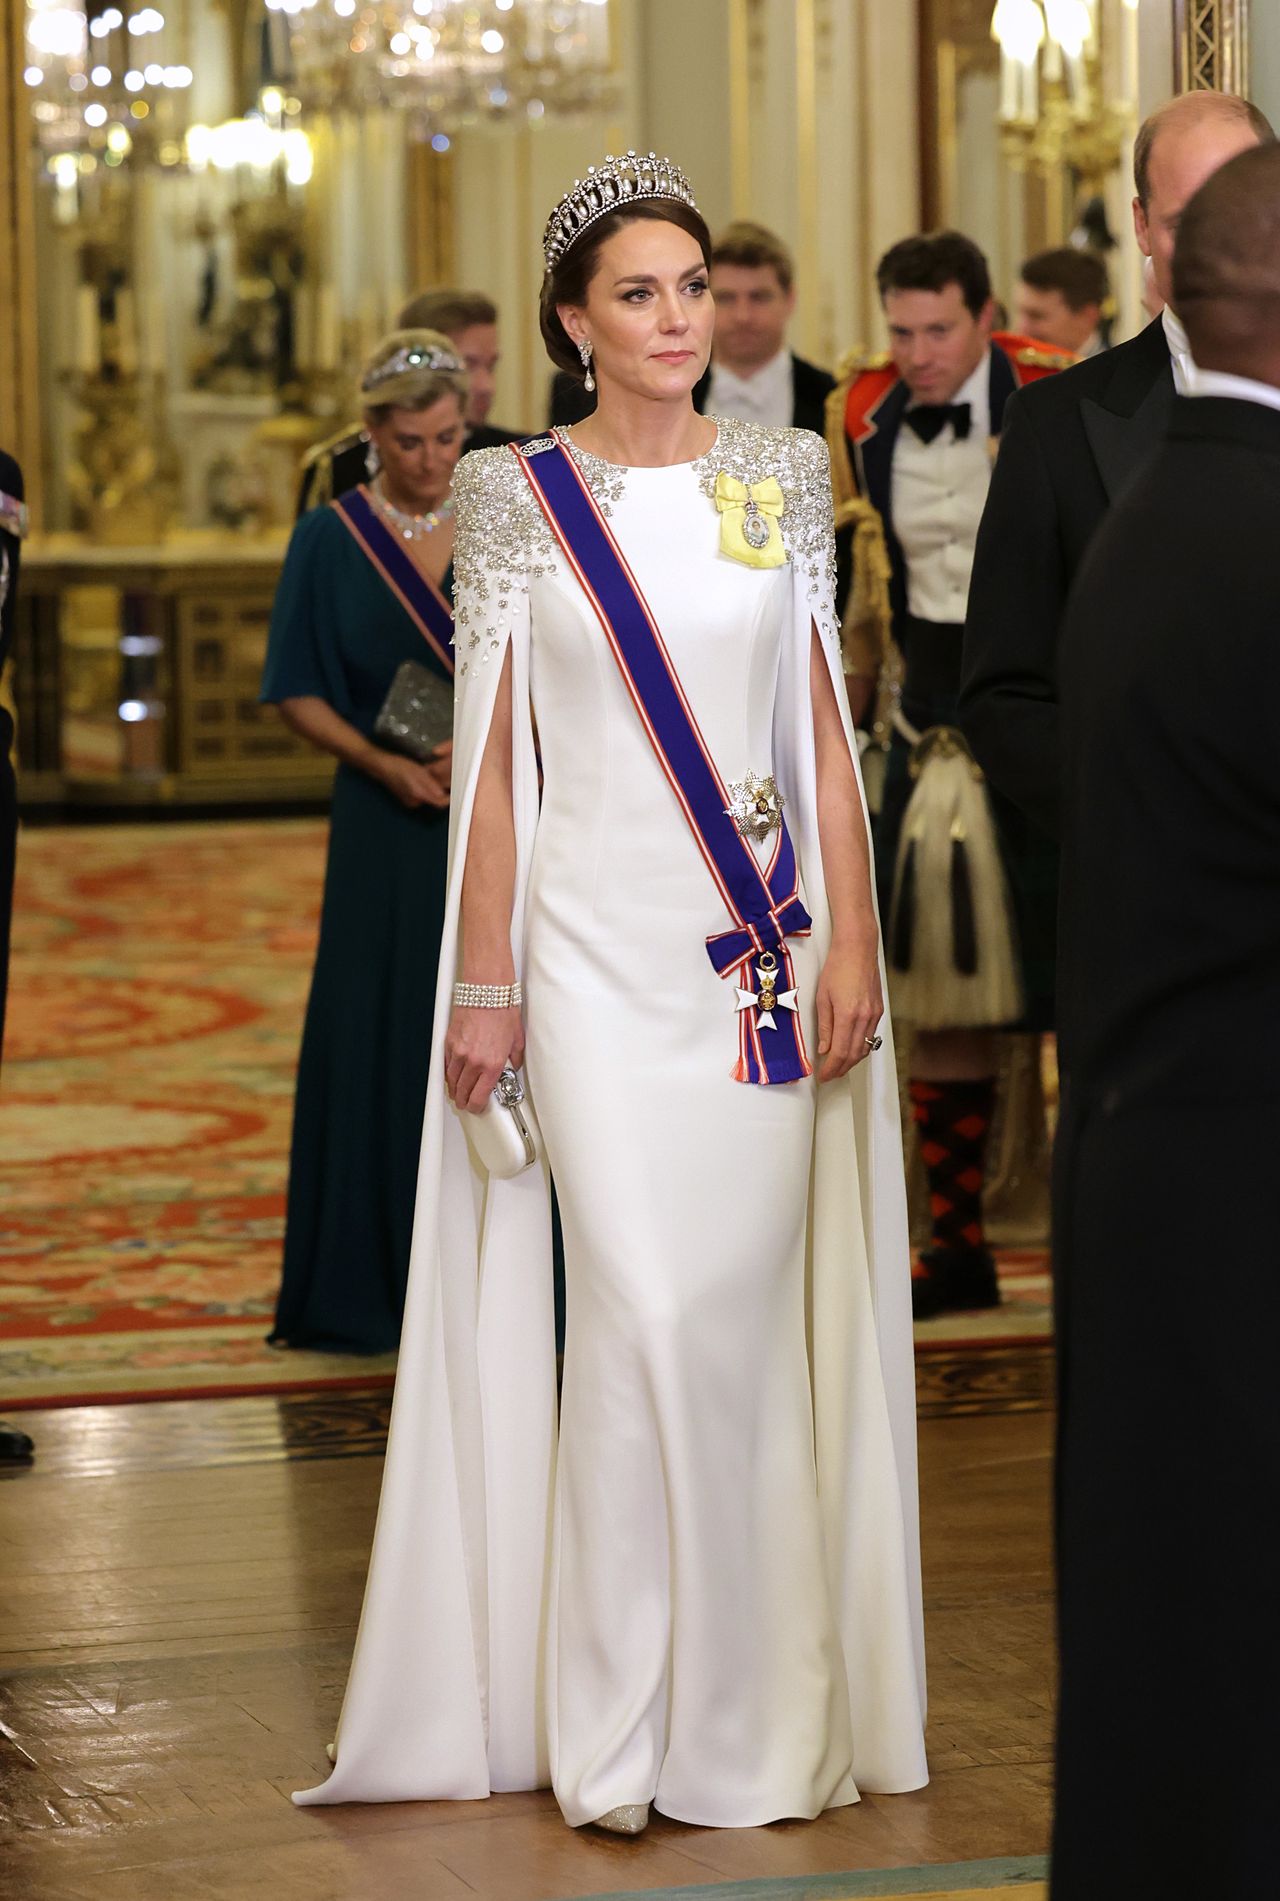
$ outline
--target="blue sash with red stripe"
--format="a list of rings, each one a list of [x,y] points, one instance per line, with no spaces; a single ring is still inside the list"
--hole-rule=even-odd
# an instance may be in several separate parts
[[[454,675],[453,643],[454,618],[446,598],[424,575],[379,514],[363,485],[334,499],[330,504],[426,641],[431,665],[451,680]]]
[[[809,934],[812,922],[799,898],[797,861],[784,817],[769,869],[763,869],[730,813],[728,791],[710,755],[649,606],[571,456],[552,438],[542,437],[529,444],[512,446],[556,539],[595,612],[659,763],[673,789],[733,923],[706,939],[708,955],[719,976],[739,973],[739,1060],[733,1072],[736,1081],[765,1084],[792,1082],[812,1073],[795,996],[795,976],[787,938]],[[751,964],[762,957],[760,991],[752,985]]]

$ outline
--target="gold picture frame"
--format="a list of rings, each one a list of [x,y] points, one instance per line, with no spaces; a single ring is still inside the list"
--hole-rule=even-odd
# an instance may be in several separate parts
[[[1174,32],[1175,91],[1216,90],[1247,97],[1249,84],[1249,0],[1174,0]]]

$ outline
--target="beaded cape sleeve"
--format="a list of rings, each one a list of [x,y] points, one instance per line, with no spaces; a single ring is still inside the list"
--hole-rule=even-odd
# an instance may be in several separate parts
[[[502,650],[516,614],[526,614],[529,583],[556,568],[556,548],[551,532],[517,461],[507,448],[472,451],[460,460],[452,486],[456,505],[455,580],[457,671],[460,694]],[[714,446],[695,464],[702,491],[714,502],[716,475],[723,471],[751,485],[773,476],[781,486],[786,503],[780,526],[786,553],[809,599],[813,618],[825,646],[834,650],[839,638],[835,605],[835,555],[830,464],[825,442],[813,432],[791,428],[774,429],[723,419]],[[624,490],[627,471],[587,453],[561,434],[606,518]]]
[[[456,676],[459,696],[466,692],[502,652],[515,619],[527,617],[529,584],[555,567],[552,536],[517,459],[507,446],[500,446],[471,452],[461,457],[454,476],[455,526],[454,573]]]

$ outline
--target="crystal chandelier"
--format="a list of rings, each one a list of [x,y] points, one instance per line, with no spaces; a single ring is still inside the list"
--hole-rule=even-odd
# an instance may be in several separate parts
[[[186,95],[194,80],[190,66],[174,62],[167,46],[168,22],[160,9],[150,5],[73,6],[62,0],[28,0],[25,22],[25,84],[30,90],[36,138],[57,176],[69,160],[101,158],[108,166],[121,164],[137,143],[149,152],[164,142],[176,157],[186,118]]]
[[[1111,105],[1104,86],[1102,52],[1103,0],[996,0],[990,31],[1001,51],[1001,92],[999,118],[1003,149],[1015,166],[1049,177],[1064,167],[1073,172],[1087,191],[1096,192],[1119,162],[1129,121],[1128,106]],[[1121,0],[1122,15],[1136,15],[1138,0]]]
[[[412,115],[416,133],[446,150],[450,133],[466,122],[566,115],[609,108],[613,94],[607,0],[265,0],[270,11],[287,16],[293,69],[290,85],[310,111],[342,112],[394,105]]]

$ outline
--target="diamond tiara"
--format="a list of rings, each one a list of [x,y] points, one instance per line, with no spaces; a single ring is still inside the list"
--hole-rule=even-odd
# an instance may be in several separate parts
[[[574,187],[562,197],[547,221],[543,238],[545,265],[549,272],[592,224],[609,212],[629,204],[652,199],[667,199],[697,209],[691,186],[681,168],[651,152],[642,157],[630,149],[622,158],[607,155],[601,167],[589,166],[585,179],[575,180]]]
[[[458,356],[435,345],[426,348],[412,345],[401,347],[386,361],[367,373],[361,383],[361,392],[366,394],[383,383],[414,369],[435,372],[464,373],[466,367]]]

